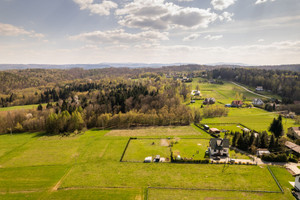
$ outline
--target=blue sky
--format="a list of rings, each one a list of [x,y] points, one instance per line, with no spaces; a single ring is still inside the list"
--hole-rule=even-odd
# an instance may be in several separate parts
[[[241,63],[258,65],[271,64],[287,64],[300,63],[300,0],[294,0],[25,0],[0,0],[0,63],[17,63],[64,64],[113,62],[173,63],[196,63],[201,64],[221,62]]]

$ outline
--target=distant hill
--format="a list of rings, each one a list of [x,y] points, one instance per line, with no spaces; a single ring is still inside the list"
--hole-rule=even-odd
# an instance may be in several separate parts
[[[163,64],[161,63],[149,63],[151,64],[145,63],[101,63],[97,64],[71,64],[59,65],[37,64],[0,64],[0,70],[5,70],[20,69],[18,70],[25,69],[64,69],[81,68],[87,70],[91,69],[116,68],[130,68],[134,69],[139,68],[152,68],[173,67],[178,70],[178,68],[185,68],[194,70],[199,69],[203,70],[203,69],[226,68],[255,68],[271,70],[286,70],[300,72],[300,64],[282,65],[269,65],[253,66],[241,63],[214,63],[203,65],[196,64],[178,63]]]
[[[184,65],[184,63],[174,63],[170,64],[154,63],[146,64],[148,63],[101,63],[97,64],[72,64],[58,65],[38,64],[0,64],[0,70],[19,69],[35,69],[39,68],[48,69],[69,69],[74,68],[93,69],[97,69],[114,67],[119,68],[119,67],[134,68],[160,68],[166,66],[175,66]]]

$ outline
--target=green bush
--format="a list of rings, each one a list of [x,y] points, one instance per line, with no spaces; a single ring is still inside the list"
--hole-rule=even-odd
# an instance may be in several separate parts
[[[269,154],[263,154],[262,156],[262,160],[272,162],[287,162],[288,160],[287,156],[284,153],[276,155],[273,153]]]

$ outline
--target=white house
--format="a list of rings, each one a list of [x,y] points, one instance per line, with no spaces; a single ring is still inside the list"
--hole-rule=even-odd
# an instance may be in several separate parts
[[[257,86],[256,89],[256,91],[263,91],[263,89],[264,91],[263,86]]]
[[[300,174],[296,174],[294,175],[295,179],[295,183],[294,186],[295,190],[299,192],[300,190]]]
[[[256,98],[257,99],[253,99],[252,104],[255,106],[261,106],[265,103],[260,99]]]
[[[192,90],[191,95],[198,96],[202,95],[201,94],[199,90]]]
[[[210,139],[208,150],[211,156],[229,156],[229,140],[227,139],[215,138],[211,138],[213,139]]]

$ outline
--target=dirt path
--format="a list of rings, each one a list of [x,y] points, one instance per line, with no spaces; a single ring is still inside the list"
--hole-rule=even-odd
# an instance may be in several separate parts
[[[70,167],[67,171],[56,184],[53,188],[51,188],[50,192],[57,191],[60,186],[62,182],[66,177],[67,176],[70,174],[72,167]]]
[[[238,84],[234,82],[230,82],[237,86],[241,87],[242,88],[248,92],[258,96],[270,99],[272,98],[270,97],[256,93],[243,86]]]

